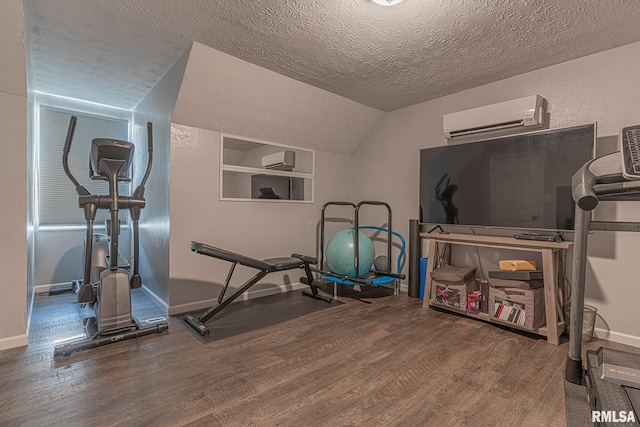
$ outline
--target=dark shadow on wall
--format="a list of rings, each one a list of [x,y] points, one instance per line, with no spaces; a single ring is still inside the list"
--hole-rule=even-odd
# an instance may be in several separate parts
[[[188,279],[172,278],[170,282],[172,291],[169,309],[170,314],[189,312],[195,307],[207,308],[218,304],[218,297],[222,289],[225,277],[221,277],[220,281],[212,282]],[[299,283],[299,279],[305,272],[300,268],[300,276],[295,275],[296,273],[285,274],[280,276],[276,273],[265,277],[237,298],[234,302],[243,300],[248,297],[285,292],[292,290],[295,283]],[[224,295],[224,300],[232,295],[250,276],[244,275],[236,277],[234,276]]]
[[[585,297],[589,299],[605,303],[607,302],[606,293],[602,285],[597,279],[591,263],[587,262],[585,281]],[[606,284],[603,286],[606,287]]]
[[[81,244],[71,248],[64,253],[60,259],[53,273],[52,279],[52,283],[64,283],[82,279],[83,273],[83,259],[84,249],[83,244]]]
[[[608,259],[616,259],[615,247],[616,249],[615,240],[616,233],[607,231],[603,232],[601,231],[590,234],[588,244],[589,256]],[[619,151],[619,135],[597,137],[596,144],[595,155],[598,157]],[[616,218],[618,202],[601,202],[594,211],[592,216],[594,221],[611,221]]]

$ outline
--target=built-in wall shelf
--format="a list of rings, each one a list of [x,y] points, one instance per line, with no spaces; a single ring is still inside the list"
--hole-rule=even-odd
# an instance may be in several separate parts
[[[220,201],[255,201],[312,203],[314,196],[314,186],[315,152],[312,150],[237,136],[221,134],[220,193]]]

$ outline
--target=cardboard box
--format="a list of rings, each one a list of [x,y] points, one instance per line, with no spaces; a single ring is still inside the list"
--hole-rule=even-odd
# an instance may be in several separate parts
[[[459,309],[465,312],[467,311],[467,303],[468,295],[475,290],[475,277],[466,282],[459,284],[454,284],[432,280],[432,302],[437,305]]]
[[[535,331],[545,324],[545,311],[544,288],[535,289],[529,290],[514,288],[489,287],[489,314],[490,320],[513,325],[531,331]]]

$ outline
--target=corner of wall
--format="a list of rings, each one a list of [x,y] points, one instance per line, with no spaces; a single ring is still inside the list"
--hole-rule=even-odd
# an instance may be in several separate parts
[[[150,293],[165,304],[169,304],[169,245],[170,223],[169,198],[170,178],[170,148],[171,120],[191,48],[190,46],[133,111],[133,138],[136,145],[147,148],[147,122],[153,122],[153,166],[146,186],[145,197],[147,203],[140,220],[140,272],[145,286]],[[137,158],[133,183],[139,183],[146,168],[146,160],[141,149]]]

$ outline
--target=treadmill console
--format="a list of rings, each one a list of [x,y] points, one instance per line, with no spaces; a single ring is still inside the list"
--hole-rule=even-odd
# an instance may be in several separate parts
[[[640,354],[634,354],[608,348],[601,347],[596,351],[590,350],[586,351],[587,367],[587,374],[586,378],[588,398],[591,410],[599,413],[620,414],[633,412],[634,416],[633,422],[621,423],[611,419],[592,420],[597,427],[631,426],[639,426],[637,417],[640,413],[640,391],[638,381],[633,374],[635,369],[639,366]],[[627,371],[622,380],[619,375],[621,370]]]
[[[622,154],[622,173],[624,177],[629,180],[640,180],[640,125],[636,125],[634,126],[626,127],[622,129],[620,141],[620,150]]]

